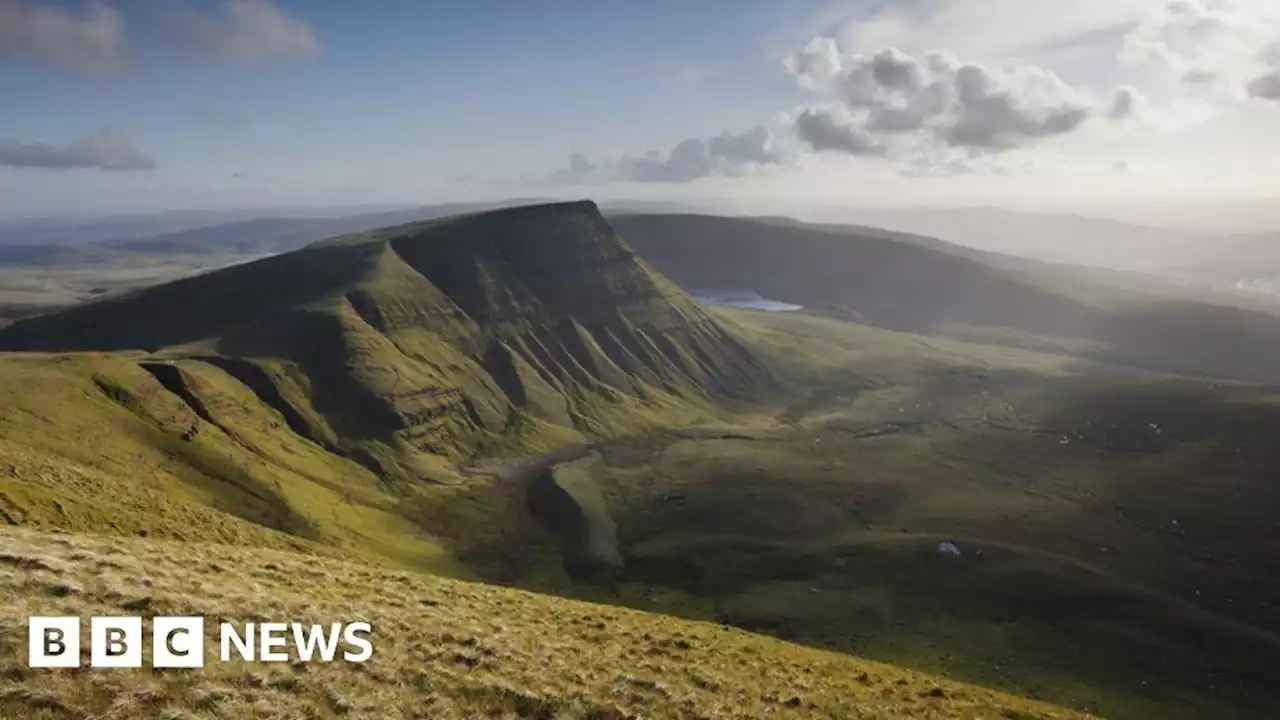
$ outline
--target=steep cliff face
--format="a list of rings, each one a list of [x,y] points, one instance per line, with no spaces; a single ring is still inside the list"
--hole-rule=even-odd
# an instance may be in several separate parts
[[[283,414],[296,431],[388,473],[412,471],[402,463],[416,452],[455,458],[507,447],[531,449],[574,437],[618,434],[661,421],[705,415],[710,397],[752,394],[772,385],[770,374],[748,348],[682,291],[637,257],[589,201],[519,208],[389,228],[331,240],[291,253],[19,323],[0,333],[0,350],[145,350],[176,363],[202,360],[229,374]]]

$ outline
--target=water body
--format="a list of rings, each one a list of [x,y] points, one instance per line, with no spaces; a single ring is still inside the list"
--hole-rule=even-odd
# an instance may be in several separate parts
[[[804,306],[781,302],[764,297],[752,290],[732,289],[703,289],[692,291],[696,298],[705,304],[726,307],[774,312],[793,312],[802,310]]]
[[[1236,287],[1238,290],[1275,295],[1280,295],[1280,278],[1243,278],[1237,282]]]

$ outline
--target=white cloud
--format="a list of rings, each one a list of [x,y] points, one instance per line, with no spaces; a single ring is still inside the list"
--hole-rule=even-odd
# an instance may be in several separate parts
[[[1074,132],[1102,108],[1085,92],[1069,85],[1049,69],[1027,65],[1003,69],[962,62],[949,52],[935,51],[918,58],[893,47],[868,55],[839,53],[839,44],[827,39],[812,42],[786,63],[801,86],[827,94],[840,104],[804,109],[794,119],[793,128],[799,138],[814,150],[840,152],[860,157],[883,156],[906,162],[914,173],[929,163],[955,172],[968,171],[974,158],[1032,146],[1043,140]],[[1122,93],[1105,111],[1121,120],[1131,112],[1137,96]]]
[[[795,167],[784,176],[802,184],[815,171],[863,178],[972,176],[977,185],[1016,175],[1035,174],[1032,184],[1082,190],[1062,178],[1087,176],[1150,193],[1179,182],[1202,182],[1212,173],[1217,184],[1262,152],[1280,152],[1280,135],[1257,129],[1274,125],[1274,109],[1262,100],[1280,100],[1280,0],[848,0],[843,24],[828,12],[791,46],[800,50],[780,59],[799,87],[816,94],[810,103],[779,115],[790,133],[774,139],[774,145],[795,142],[803,153],[784,163]],[[689,140],[667,154],[651,153],[598,165],[581,158],[560,174],[574,177],[668,179],[746,174],[731,164],[718,167],[707,144]],[[1127,172],[1119,172],[1116,157],[1125,157]]]
[[[1276,45],[1280,36],[1280,4],[1269,0],[1172,0],[1159,11],[1153,13],[1126,38],[1122,60],[1143,74],[1156,88],[1172,96],[1187,95],[1226,101],[1244,99],[1260,80],[1264,90],[1268,73],[1280,71],[1280,52]]]
[[[815,37],[800,51],[784,60],[784,65],[795,76],[803,88],[812,90],[821,88],[834,79],[841,71],[841,61],[839,47],[835,39],[828,37]]]
[[[204,58],[240,62],[255,62],[274,56],[315,56],[321,47],[311,27],[303,21],[286,13],[268,0],[228,0],[219,16],[205,16],[190,8],[179,11],[175,19],[176,29],[189,50]]]
[[[769,168],[788,164],[795,159],[780,146],[767,128],[761,126],[739,134],[726,133],[707,139],[693,138],[682,141],[668,153],[650,152],[643,155],[627,155],[602,163],[595,163],[578,153],[571,155],[568,167],[551,174],[548,179],[560,183],[584,184],[620,181],[650,183],[681,183],[714,176],[741,176]]]
[[[92,0],[86,3],[82,15],[48,5],[29,4],[23,0],[0,0],[0,59],[9,56],[23,57],[49,63],[70,71],[88,74],[107,74],[122,71],[129,64],[124,22],[119,11],[103,2]]]
[[[87,169],[113,170],[117,171],[154,169],[156,165],[153,160],[140,152],[133,146],[122,132],[112,129],[106,129],[78,141],[66,147],[59,147],[43,143],[28,143],[0,137],[0,166],[49,169],[54,170]]]

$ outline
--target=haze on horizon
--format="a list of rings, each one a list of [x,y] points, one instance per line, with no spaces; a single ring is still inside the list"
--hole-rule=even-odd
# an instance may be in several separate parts
[[[1275,231],[1280,220],[1280,5],[1246,0],[991,0],[980,3],[957,0],[722,0],[603,4],[577,1],[429,3],[389,0],[375,14],[347,3],[252,0],[0,0],[0,92],[13,99],[0,122],[0,217],[165,211],[176,209],[436,203],[518,197],[663,199],[739,211],[801,214],[844,207],[985,206],[1092,214],[1167,225]]]

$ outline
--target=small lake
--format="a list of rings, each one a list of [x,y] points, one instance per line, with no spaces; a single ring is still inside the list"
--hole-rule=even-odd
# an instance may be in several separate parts
[[[1236,289],[1249,292],[1262,293],[1272,295],[1280,295],[1280,278],[1241,278],[1236,285]]]
[[[752,290],[728,289],[701,289],[691,291],[695,297],[702,302],[709,305],[773,312],[793,312],[802,310],[804,306],[781,302],[764,297]]]

